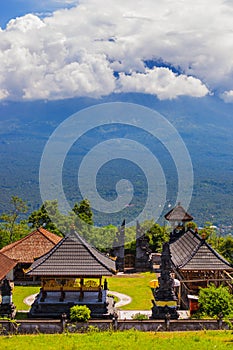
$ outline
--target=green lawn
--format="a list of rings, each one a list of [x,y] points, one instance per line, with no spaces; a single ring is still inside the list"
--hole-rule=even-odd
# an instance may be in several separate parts
[[[0,336],[0,349],[9,350],[38,350],[42,349],[51,350],[57,349],[62,350],[88,350],[93,349],[97,350],[114,349],[122,350],[124,349],[137,350],[141,348],[148,350],[152,349],[167,350],[208,350],[217,349],[219,350],[232,349],[233,345],[233,340],[232,331],[212,331],[190,332],[173,332],[167,333],[141,332],[133,330],[121,332],[94,332],[83,334],[76,334],[36,335]]]
[[[23,301],[26,297],[39,292],[40,287],[28,286],[15,286],[13,292],[13,301],[15,305],[17,310],[29,310],[30,308],[30,306],[26,305]]]
[[[132,299],[131,303],[122,307],[121,309],[130,310],[150,310],[152,306],[151,298],[153,297],[149,283],[152,279],[155,279],[155,273],[145,272],[147,273],[134,274],[130,275],[114,276],[108,279],[108,285],[110,290],[129,295]]]
[[[150,310],[152,306],[151,300],[152,298],[152,293],[148,283],[156,277],[154,273],[147,272],[145,273],[127,275],[115,276],[108,278],[108,286],[110,291],[114,291],[128,295],[132,298],[132,302],[121,308],[127,310]],[[26,286],[15,286],[13,292],[13,301],[16,306],[17,310],[29,310],[30,307],[23,302],[24,298],[32,294],[35,294],[39,292],[40,287]]]

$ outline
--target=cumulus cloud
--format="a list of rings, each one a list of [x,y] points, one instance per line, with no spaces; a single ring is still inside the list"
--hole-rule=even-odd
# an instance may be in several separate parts
[[[160,100],[167,99],[172,99],[178,96],[183,95],[188,95],[196,97],[202,97],[206,95],[208,91],[207,87],[198,79],[181,74],[182,75],[177,75],[170,70],[166,68],[159,68],[155,67],[153,70],[146,69],[145,73],[135,73],[135,72],[130,75],[126,75],[125,73],[120,73],[119,86],[119,91],[127,92],[131,92],[133,91],[156,95]]]
[[[57,10],[53,14],[43,18],[30,14],[11,20],[5,29],[0,31],[0,99],[60,99],[70,97],[86,96],[99,97],[115,92],[137,91],[152,94],[161,99],[170,99],[182,95],[201,97],[214,90],[219,92],[225,101],[230,100],[233,83],[233,60],[229,54],[233,49],[233,31],[232,24],[233,8],[230,2],[223,0],[207,1],[197,0],[176,1],[164,0],[157,2],[153,0],[106,1],[102,0],[80,0],[75,7]],[[154,65],[148,67],[145,61],[153,61]],[[161,62],[166,62],[167,68],[161,67]],[[58,1],[71,4],[75,1]],[[175,67],[179,73],[173,73]],[[155,64],[159,61],[160,65]]]

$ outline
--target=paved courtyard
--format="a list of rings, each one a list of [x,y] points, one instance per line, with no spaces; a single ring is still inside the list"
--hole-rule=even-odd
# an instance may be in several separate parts
[[[119,308],[126,305],[131,303],[132,299],[130,296],[120,293],[113,291],[109,291],[108,294],[116,296],[119,300],[115,305],[118,309],[118,315],[120,320],[127,320],[132,319],[134,315],[139,313],[145,315],[149,318],[152,314],[151,310],[120,310]],[[24,303],[31,306],[33,303],[37,294],[33,294],[24,299]],[[179,315],[179,319],[185,319],[189,318],[189,311],[187,310],[178,310]]]

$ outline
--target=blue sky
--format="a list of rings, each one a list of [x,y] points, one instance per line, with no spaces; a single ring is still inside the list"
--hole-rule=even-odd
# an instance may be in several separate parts
[[[202,97],[215,94],[227,103],[233,102],[233,61],[231,53],[233,52],[233,3],[228,0],[185,0],[178,0],[174,3],[170,0],[126,0],[56,0],[8,0],[0,3],[0,57],[1,61],[0,74],[0,100],[54,100],[84,96],[99,98],[114,93],[138,92],[155,96],[160,100],[173,99],[181,96]]]
[[[29,13],[52,12],[60,8],[69,8],[73,6],[78,1],[72,0],[68,1],[58,0],[31,0],[8,0],[6,1],[1,1],[0,8],[0,25],[3,29],[10,19],[25,15],[25,14]]]

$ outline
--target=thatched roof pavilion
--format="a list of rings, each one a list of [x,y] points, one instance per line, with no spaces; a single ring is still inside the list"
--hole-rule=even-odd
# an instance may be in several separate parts
[[[53,248],[46,254],[34,262],[31,266],[27,274],[30,276],[36,276],[41,278],[41,292],[33,306],[31,312],[32,317],[57,317],[64,313],[69,313],[69,308],[73,305],[77,304],[86,305],[91,309],[92,317],[103,317],[109,314],[109,303],[107,300],[107,284],[105,279],[103,288],[102,281],[102,276],[110,276],[116,273],[115,261],[104,255],[90,245],[75,231],[71,230],[70,234],[64,238]]]

